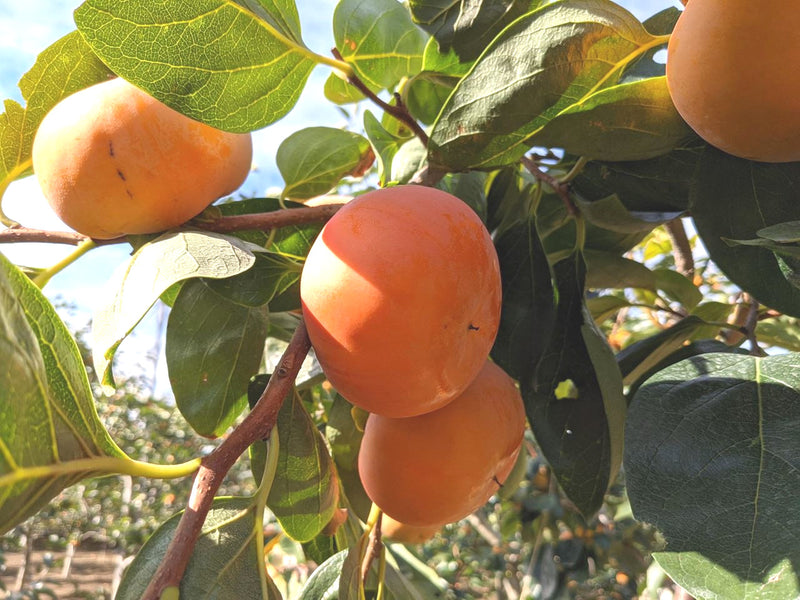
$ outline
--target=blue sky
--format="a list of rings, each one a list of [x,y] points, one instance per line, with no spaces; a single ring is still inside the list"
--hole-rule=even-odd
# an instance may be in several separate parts
[[[72,12],[80,3],[75,0],[23,0],[0,3],[0,98],[12,98],[21,102],[17,81],[33,64],[40,51],[73,29]],[[313,73],[300,101],[287,117],[254,135],[254,170],[241,190],[247,195],[263,195],[268,188],[282,185],[274,160],[277,144],[292,132],[310,125],[341,126],[344,122],[340,111],[322,98],[322,86],[330,70],[319,66]],[[93,251],[52,279],[45,290],[49,297],[62,299],[77,306],[76,323],[88,321],[95,302],[114,269],[126,260],[130,248],[120,245],[104,247]],[[35,178],[31,177],[12,184],[3,203],[4,212],[26,225],[46,229],[67,229],[50,211],[39,191]],[[333,45],[331,22],[336,0],[297,0],[302,23],[304,40],[309,47],[321,54],[327,54]],[[35,266],[48,266],[58,260],[71,249],[60,245],[22,244],[0,246],[0,250],[15,263]],[[616,0],[641,20],[669,6],[680,6],[679,0]],[[123,346],[132,356],[140,355],[152,346],[156,327],[155,321],[151,319],[152,334],[142,331],[141,344],[128,340]]]

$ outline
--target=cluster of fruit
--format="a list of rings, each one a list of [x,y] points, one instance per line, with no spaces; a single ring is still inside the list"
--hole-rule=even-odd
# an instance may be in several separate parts
[[[498,259],[488,232],[474,211],[458,198],[433,188],[405,185],[368,192],[346,205],[327,223],[310,250],[301,277],[301,296],[304,319],[319,363],[334,388],[356,406],[369,412],[358,460],[360,478],[370,499],[397,523],[433,530],[464,517],[488,501],[504,482],[520,451],[525,427],[524,405],[513,379],[487,358],[500,324],[501,288]]]

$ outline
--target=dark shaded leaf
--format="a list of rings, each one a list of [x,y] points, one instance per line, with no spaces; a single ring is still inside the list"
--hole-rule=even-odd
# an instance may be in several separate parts
[[[643,384],[631,404],[626,432],[625,465],[628,491],[635,517],[654,524],[666,538],[666,550],[655,555],[670,577],[698,598],[792,599],[800,594],[798,567],[800,563],[800,538],[795,534],[800,526],[800,450],[796,442],[800,419],[800,363],[796,354],[763,358],[718,354],[697,356],[665,368]]]

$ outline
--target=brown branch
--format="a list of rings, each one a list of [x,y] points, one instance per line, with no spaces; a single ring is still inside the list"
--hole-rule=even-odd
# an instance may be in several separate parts
[[[365,585],[373,562],[380,557],[382,546],[382,534],[381,530],[383,514],[379,513],[376,523],[369,536],[368,544],[361,567],[361,578]]]
[[[276,422],[278,413],[284,400],[290,392],[300,367],[310,348],[310,342],[304,325],[301,321],[268,384],[258,402],[246,417],[217,448],[204,458],[196,475],[188,503],[160,566],[143,595],[142,600],[159,600],[163,591],[168,587],[179,586],[206,518],[219,487],[227,473],[243,452],[255,441],[268,437]]]
[[[335,203],[320,206],[286,209],[263,213],[219,217],[211,220],[200,220],[189,222],[188,226],[219,233],[228,233],[247,230],[260,230],[265,231],[277,228],[326,221],[342,207],[344,203]],[[48,231],[23,227],[0,229],[0,243],[25,242],[41,242],[77,245],[90,238],[79,233],[69,232]],[[124,236],[106,240],[95,240],[98,245],[125,243],[128,239]]]
[[[347,75],[347,82],[356,88],[371,101],[383,110],[409,127],[412,131],[423,143],[427,148],[428,142],[428,137],[426,133],[414,118],[410,114],[398,94],[394,94],[396,105],[389,104],[378,97],[357,75]],[[331,51],[334,57],[338,60],[345,60],[337,48],[333,48]]]
[[[665,228],[671,240],[675,262],[676,270],[693,281],[695,266],[691,246],[681,219],[679,218],[666,223]]]
[[[762,349],[758,343],[756,329],[759,319],[759,309],[760,305],[758,301],[748,294],[745,294],[745,301],[749,303],[749,309],[744,326],[747,333],[747,338],[751,346],[750,353],[753,356],[766,356],[766,352]]]
[[[527,156],[523,156],[520,161],[526,169],[538,180],[550,186],[562,200],[566,207],[569,215],[575,216],[580,212],[570,196],[569,189],[569,185],[558,180],[557,178],[542,170],[534,160]]]

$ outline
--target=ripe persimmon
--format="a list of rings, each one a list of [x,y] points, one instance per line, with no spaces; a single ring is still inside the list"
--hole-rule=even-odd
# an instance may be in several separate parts
[[[501,289],[498,259],[489,233],[475,212],[466,203],[443,191],[422,186],[406,185],[369,192],[344,205],[328,222],[310,249],[301,277],[301,298],[304,318],[317,359],[332,385],[350,402],[370,412],[395,417],[408,417],[438,409],[463,391],[480,371],[496,336],[500,317]]]
[[[358,464],[361,480],[370,499],[392,518],[412,526],[438,526],[460,520],[484,504],[497,491],[511,471],[521,447],[525,426],[525,416],[522,399],[513,380],[496,364],[486,361],[478,376],[464,392],[444,407],[423,415],[398,419],[372,414],[368,417],[359,453]]]
[[[381,533],[383,537],[395,542],[406,544],[421,544],[432,538],[442,527],[438,525],[428,526],[414,526],[403,523],[394,519],[388,515],[384,514],[381,519]]]
[[[251,134],[236,134],[222,131],[184,116],[123,79],[116,78],[86,88],[67,97],[54,106],[43,119],[35,136],[32,153],[33,167],[44,195],[55,212],[65,223],[80,233],[94,238],[105,239],[131,234],[158,232],[181,224],[199,213],[215,200],[239,187],[249,172],[252,156]]]
[[[767,4],[748,0],[691,0],[680,16],[670,39],[666,66],[668,87],[677,110],[690,126],[706,141],[724,151],[743,158],[767,162],[800,161],[800,71],[795,66],[800,56],[800,13],[796,0],[773,0]]]

